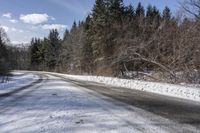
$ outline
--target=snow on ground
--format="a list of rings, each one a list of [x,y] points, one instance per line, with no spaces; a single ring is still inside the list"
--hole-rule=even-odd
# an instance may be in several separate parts
[[[53,73],[55,74],[63,76],[70,79],[76,80],[89,81],[101,83],[112,86],[117,87],[121,87],[126,88],[139,90],[154,93],[169,96],[185,99],[191,100],[195,101],[200,102],[200,89],[195,87],[178,85],[165,83],[153,82],[138,80],[132,80],[115,78],[111,77],[95,76],[90,76],[72,75],[61,74]]]
[[[2,83],[0,83],[0,94],[7,93],[13,90],[21,87],[24,86],[28,85],[32,83],[38,79],[39,77],[35,75],[28,73],[30,74],[28,74],[21,72],[12,72],[13,76],[8,78],[10,79],[6,82]]]
[[[104,99],[110,99],[99,94],[95,94],[100,96],[91,95],[90,92],[95,93],[86,89],[52,76],[48,76],[48,80],[20,92],[20,94],[14,95],[0,102],[0,132],[3,133],[68,133],[115,133],[150,133],[185,132],[198,132],[194,127],[184,124],[176,123],[167,119],[141,109],[134,107],[116,101],[110,102]]]

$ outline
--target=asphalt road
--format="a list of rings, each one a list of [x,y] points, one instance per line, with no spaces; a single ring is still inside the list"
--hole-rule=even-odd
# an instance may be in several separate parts
[[[64,77],[60,77],[63,78],[66,82],[71,82],[75,84],[86,88],[116,100],[136,107],[141,108],[155,114],[166,118],[182,124],[188,124],[193,126],[200,130],[200,103],[183,99],[165,96],[141,91],[124,88],[120,88],[108,86],[106,86],[102,84],[91,82],[77,81],[68,79],[64,79]],[[90,93],[94,95],[96,94],[94,93]]]
[[[76,103],[77,101],[73,99],[75,97],[79,98],[79,97],[87,94],[86,98],[91,102],[95,100],[88,98],[93,96],[113,104],[117,107],[122,108],[129,112],[134,113],[129,115],[129,117],[134,117],[126,119],[127,118],[123,118],[122,122],[126,121],[126,125],[130,126],[137,129],[142,132],[150,132],[148,127],[147,125],[151,125],[164,129],[165,129],[165,132],[176,133],[176,132],[185,133],[200,132],[200,103],[195,102],[176,98],[168,97],[136,90],[132,90],[124,88],[118,88],[104,85],[99,83],[78,81],[67,79],[64,77],[53,74],[48,74],[35,72],[35,74],[40,76],[39,80],[30,85],[20,88],[9,93],[0,95],[0,132],[5,133],[10,131],[18,133],[19,132],[33,131],[34,132],[55,132],[55,130],[47,130],[53,127],[48,123],[50,118],[52,120],[52,112],[63,112],[63,110],[70,110],[65,103],[70,100]],[[134,123],[134,118],[137,114],[142,115],[147,118],[150,122],[142,124]],[[108,110],[113,110],[103,104],[98,103],[99,109],[103,109],[107,113],[113,116],[117,116],[119,114],[110,114]],[[58,123],[61,121],[56,119],[54,125],[58,124],[63,126],[65,130],[59,130],[62,128],[57,128],[56,132],[66,132],[66,126],[66,121],[63,122],[63,125]],[[73,87],[77,88],[81,87],[84,94],[80,94],[72,89]],[[42,125],[37,125],[29,124],[29,126],[24,126],[30,121],[33,123],[38,120],[41,124]],[[33,119],[30,119],[30,113],[26,112],[32,110],[33,110]],[[74,105],[77,109],[75,110],[84,110],[79,108],[79,103]],[[14,121],[13,119],[21,115],[23,116],[24,120],[18,118]],[[65,88],[65,87],[70,89],[63,92],[59,90]],[[23,126],[23,128],[19,128],[18,127],[16,131],[16,126]],[[82,123],[82,120],[76,122],[76,124]],[[31,125],[31,130],[25,129]],[[161,132],[156,129],[152,132]],[[46,123],[40,121],[45,119]],[[24,117],[23,113],[25,113],[27,117]],[[50,111],[45,113],[44,110]],[[57,77],[57,79],[51,78],[53,77]],[[89,127],[85,126],[89,131]],[[59,95],[64,95],[60,98]],[[69,96],[74,97],[69,99]],[[99,124],[96,120],[97,126]],[[121,130],[120,126],[117,127]],[[83,106],[86,106],[84,102]],[[23,125],[21,121],[24,121]],[[2,127],[4,130],[1,131]],[[71,117],[70,115],[67,119]],[[46,127],[48,124],[48,128]]]

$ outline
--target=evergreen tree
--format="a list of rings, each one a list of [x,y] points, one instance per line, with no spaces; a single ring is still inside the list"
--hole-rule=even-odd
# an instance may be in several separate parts
[[[133,26],[134,29],[135,27],[135,32],[137,36],[141,36],[139,35],[143,34],[145,22],[144,23],[145,16],[145,12],[144,8],[140,2],[139,2],[136,8],[136,12],[135,10],[136,16],[136,20],[134,21],[136,21]]]
[[[155,7],[157,6],[153,6],[153,15],[154,13],[153,17],[154,15],[153,26],[154,30],[157,30],[158,26],[159,27],[161,19],[161,16],[159,10]]]
[[[153,9],[152,5],[149,5],[147,6],[146,17],[149,18],[153,19],[154,15],[153,13]]]
[[[139,2],[137,7],[136,10],[136,16],[139,17],[144,17],[145,16],[145,12],[144,8],[141,3],[142,2]]]
[[[170,9],[166,6],[164,10],[163,9],[162,19],[165,20],[169,21],[171,18],[171,13]]]
[[[45,57],[45,61],[47,66],[50,70],[54,70],[56,66],[57,62],[57,58],[59,57],[61,45],[61,42],[58,31],[55,29],[54,29],[50,31],[48,38],[48,44],[46,50]]]
[[[37,39],[33,38],[32,37],[31,44],[30,52],[31,58],[30,56],[31,60],[30,58],[31,64],[33,66],[40,64],[39,63],[37,57],[37,53],[38,49],[37,44],[35,40]]]
[[[109,27],[108,22],[108,15],[106,6],[104,0],[96,0],[94,7],[93,6],[91,25],[90,32],[92,33],[91,36],[93,38],[93,42],[92,44],[94,55],[96,59],[102,56],[103,54],[102,45],[106,44],[105,43],[106,33],[107,29],[106,31],[105,27]]]
[[[71,29],[70,32],[72,32],[76,31],[77,27],[77,25],[76,21],[74,21]]]
[[[96,2],[94,6],[92,15],[93,29],[94,37],[93,35],[94,40],[93,45],[95,56],[107,58],[107,57],[112,55],[115,43],[115,39],[118,35],[118,33],[120,29],[122,26],[122,17],[124,14],[124,10],[123,1],[121,0],[96,0]]]
[[[156,31],[160,24],[160,13],[158,9],[154,6],[149,5],[147,8],[146,17],[146,21],[145,30],[146,38],[148,38]]]
[[[73,61],[73,49],[72,38],[69,30],[67,29],[65,32],[64,37],[62,43],[62,48],[60,58],[61,65],[63,70],[67,72],[69,72],[71,68],[70,67],[72,66],[70,66]]]
[[[147,8],[146,17],[147,17],[147,21],[148,25],[152,25],[154,22],[155,21],[159,21],[160,17],[160,13],[158,9],[154,6],[152,7],[150,4]]]
[[[136,14],[133,6],[130,4],[129,6],[125,7],[124,13],[125,12],[124,14],[126,18],[128,16],[129,19],[130,17],[131,21],[134,17],[135,19]]]
[[[84,29],[85,35],[83,43],[81,61],[81,67],[82,71],[90,73],[92,73],[94,68],[94,62],[93,53],[92,42],[90,30],[91,20],[90,16],[89,15],[86,19],[86,20],[84,24]]]
[[[108,9],[109,18],[113,21],[119,21],[117,22],[121,21],[121,18],[123,14],[124,10],[123,0],[105,0],[105,4]]]
[[[45,55],[44,51],[44,47],[41,39],[34,38],[33,37],[31,41],[30,52],[30,57],[31,67],[36,68],[34,69],[40,70],[44,68],[41,68],[41,65],[44,65],[44,53]]]
[[[106,13],[106,6],[104,0],[96,0],[95,4],[92,11],[92,16],[94,21],[99,22],[103,22],[103,20],[104,20],[106,16],[105,17]]]
[[[7,46],[6,47],[8,40],[7,35],[3,28],[0,28],[0,75],[4,75],[8,73],[10,68],[8,67],[10,67],[9,64],[9,60],[8,60],[9,58]]]

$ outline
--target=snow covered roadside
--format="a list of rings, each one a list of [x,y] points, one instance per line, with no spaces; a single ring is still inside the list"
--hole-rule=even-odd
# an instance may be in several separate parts
[[[140,90],[142,91],[154,93],[162,95],[174,97],[184,99],[191,100],[195,101],[200,102],[200,89],[194,87],[178,85],[170,84],[166,83],[152,82],[137,80],[132,80],[115,78],[111,77],[95,76],[90,76],[72,75],[63,74],[53,73],[62,76],[69,79],[76,80],[88,81],[102,83],[106,85],[108,85],[116,87],[120,87],[124,88]]]
[[[0,83],[0,94],[8,93],[9,92],[15,89],[28,85],[34,82],[40,78],[36,75],[30,73],[26,74],[22,72],[12,72],[13,76],[8,79],[10,80],[4,83]]]

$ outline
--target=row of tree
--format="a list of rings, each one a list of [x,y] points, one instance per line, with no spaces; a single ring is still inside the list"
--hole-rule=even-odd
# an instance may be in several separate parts
[[[10,64],[9,59],[10,61],[8,50],[8,46],[9,40],[6,33],[3,28],[0,28],[0,75],[7,75],[11,68],[10,69]]]
[[[57,30],[51,30],[49,34],[48,38],[41,39],[33,38],[31,42],[31,47],[30,45],[29,51],[31,56],[30,57],[30,68],[32,69],[41,70],[45,70],[54,71],[59,62],[59,58],[61,49],[61,39],[59,38],[59,34]]]
[[[28,69],[29,60],[29,56],[27,46],[26,47],[22,45],[23,46],[15,46],[11,45],[10,41],[4,29],[2,28],[0,28],[0,82],[4,82],[10,74],[10,71],[16,69],[18,70],[23,69],[23,70]],[[3,75],[3,79],[2,81],[2,77]]]
[[[86,73],[90,74],[116,76],[127,76],[132,77],[146,74],[146,72],[153,71],[160,72],[159,76],[150,76],[154,79],[167,79],[169,81],[176,81],[199,82],[200,60],[200,29],[199,14],[193,12],[195,15],[195,19],[181,19],[173,17],[169,8],[167,7],[161,12],[154,6],[149,5],[146,10],[140,2],[135,9],[133,5],[125,6],[122,0],[96,0],[95,4],[92,11],[84,21],[77,23],[75,22],[70,30],[66,30],[63,40],[60,38],[57,30],[51,30],[48,37],[43,39],[39,39],[35,38],[31,40],[31,45],[28,51],[30,59],[29,69],[40,70],[56,71],[77,74],[81,74]],[[189,4],[182,7],[192,12],[189,8],[193,3],[186,3]],[[198,0],[193,0],[190,2],[196,2],[195,5],[198,4]]]

